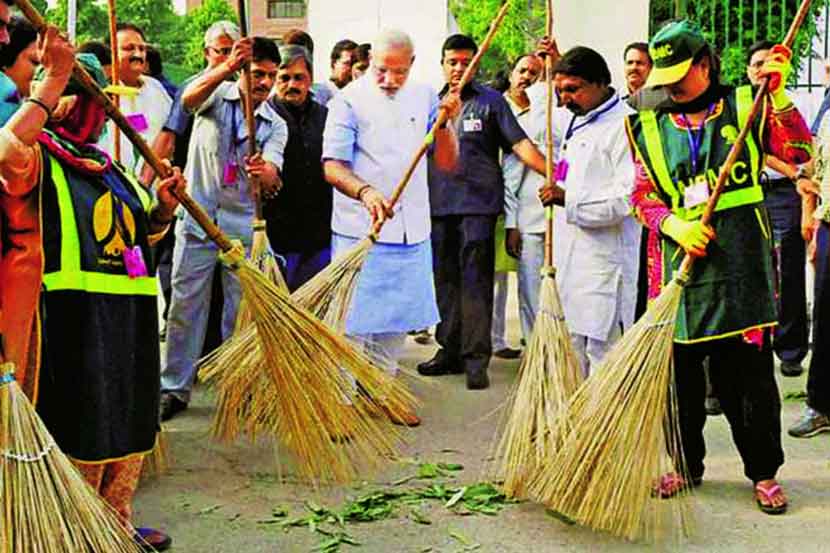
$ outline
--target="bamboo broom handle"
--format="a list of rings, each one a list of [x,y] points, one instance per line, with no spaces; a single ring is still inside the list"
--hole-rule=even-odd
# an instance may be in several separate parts
[[[72,75],[92,97],[95,102],[102,106],[106,113],[139,151],[142,156],[158,175],[163,178],[170,175],[171,171],[153,151],[147,143],[132,127],[125,117],[89,74],[76,60]],[[233,244],[195,200],[185,191],[174,193],[180,203],[203,229],[208,237],[216,243],[223,252],[233,249]],[[28,0],[16,0],[15,4],[38,32],[45,30],[47,24],[41,15],[31,4]]]
[[[546,183],[552,182],[553,172],[553,149],[552,126],[553,100],[553,60],[551,55],[546,55],[545,60],[546,98],[546,128],[545,132],[546,148]],[[545,267],[553,267],[553,205],[545,207],[546,227],[545,225],[544,260]],[[553,20],[553,13],[552,0],[546,0],[546,36],[552,40]]]
[[[506,0],[492,22],[485,38],[481,44],[478,51],[463,75],[458,87],[459,93],[472,79],[480,63],[483,56],[489,48],[497,31],[505,17],[510,5],[510,0]],[[430,133],[424,143],[420,146],[402,178],[397,185],[389,199],[391,209],[398,201],[416,168],[423,157],[427,152],[431,143],[430,137],[435,128],[439,128],[447,122],[449,117],[445,110],[441,108]],[[375,234],[380,231],[381,225],[376,225],[373,230]]]
[[[745,124],[742,128],[723,165],[717,179],[715,187],[708,201],[704,212],[701,218],[701,222],[708,225],[716,208],[718,200],[723,192],[727,180],[733,166],[744,147],[746,138],[751,130],[752,124],[761,108],[768,89],[768,79],[764,77],[756,94]],[[798,31],[809,12],[811,0],[802,0],[800,6],[784,40],[783,45],[791,49]],[[680,275],[689,275],[695,260],[694,256],[686,254],[679,269]]]
[[[115,0],[108,0],[108,9],[110,36],[111,58],[111,82],[113,86],[119,86],[119,59],[117,39],[116,11]],[[116,161],[121,161],[121,150],[120,146],[121,142],[120,132],[117,127],[114,132],[113,149],[114,157]],[[113,94],[113,103],[120,108],[120,102],[118,94]]]
[[[256,134],[256,130],[252,99],[252,79],[250,66],[247,62],[243,68],[243,81],[244,97],[242,101],[244,112],[248,136],[248,151],[250,157],[257,153]],[[237,0],[240,35],[245,39],[248,35],[247,22],[246,0]],[[261,196],[258,190],[255,196],[255,220],[262,220],[262,205]]]

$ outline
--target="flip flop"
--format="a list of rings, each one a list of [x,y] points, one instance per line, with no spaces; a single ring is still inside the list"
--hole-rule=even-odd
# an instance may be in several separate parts
[[[662,476],[656,484],[652,492],[652,497],[658,497],[662,499],[668,499],[674,497],[683,490],[687,490],[691,488],[700,486],[702,482],[702,477],[695,477],[691,478],[691,484],[683,477],[676,473],[667,473]]]
[[[167,550],[172,544],[172,539],[168,535],[156,529],[144,527],[140,528],[136,528],[135,541],[144,551],[159,552]]]
[[[756,484],[754,489],[756,494],[755,498],[758,506],[761,511],[767,514],[773,515],[782,514],[787,511],[788,503],[778,506],[773,506],[770,504],[765,504],[758,498],[757,493],[759,492],[766,498],[768,502],[771,502],[773,497],[783,490],[778,483],[769,488],[766,488]]]

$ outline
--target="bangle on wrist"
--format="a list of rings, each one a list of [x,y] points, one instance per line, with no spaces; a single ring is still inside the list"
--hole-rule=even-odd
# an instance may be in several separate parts
[[[371,189],[371,185],[367,184],[365,184],[359,188],[355,196],[356,200],[362,201],[364,193]]]
[[[36,105],[42,109],[47,115],[47,119],[51,119],[53,111],[46,103],[39,99],[31,96],[24,99],[24,103],[27,102]]]

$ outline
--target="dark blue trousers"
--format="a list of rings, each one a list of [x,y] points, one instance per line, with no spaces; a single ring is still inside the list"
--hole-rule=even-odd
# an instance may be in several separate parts
[[[285,265],[283,268],[284,275],[289,291],[293,292],[304,284],[327,266],[331,260],[331,247],[327,246],[321,249],[308,252],[277,252],[285,261]]]
[[[790,180],[777,180],[772,182],[765,201],[772,222],[775,246],[774,251],[778,277],[777,288],[779,324],[775,331],[773,346],[775,353],[781,361],[799,363],[806,357],[808,350],[808,330],[806,300],[806,246],[801,234],[801,199]]]
[[[491,354],[491,336],[495,258],[495,231],[496,215],[451,215],[432,218],[432,230],[433,266],[438,306],[441,320],[436,330],[436,339],[442,348],[441,355],[450,362],[461,364],[465,371],[487,370]]]
[[[817,236],[817,251],[815,267],[815,293],[813,311],[813,353],[810,365],[807,385],[808,399],[808,405],[814,409],[824,414],[830,414],[830,224],[825,222],[820,225]]]

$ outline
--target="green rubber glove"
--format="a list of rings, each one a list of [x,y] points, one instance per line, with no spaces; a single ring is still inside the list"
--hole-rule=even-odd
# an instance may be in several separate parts
[[[687,253],[697,257],[706,257],[706,248],[710,240],[715,239],[715,234],[713,229],[699,220],[693,221],[686,221],[674,215],[669,215],[661,224],[660,229],[663,234],[671,238]]]
[[[790,49],[785,46],[778,44],[771,49],[761,69],[760,76],[768,78],[768,91],[773,107],[777,112],[786,109],[793,104],[786,93],[785,87],[792,68],[790,60],[792,55]]]

